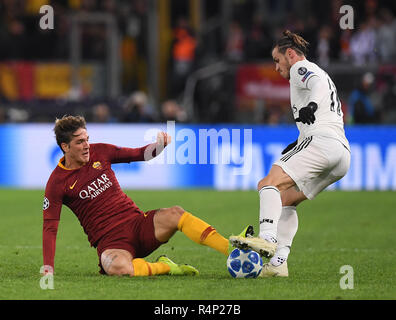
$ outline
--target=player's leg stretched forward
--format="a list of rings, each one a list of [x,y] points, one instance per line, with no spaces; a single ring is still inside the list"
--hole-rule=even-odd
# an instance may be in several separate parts
[[[156,212],[153,219],[155,236],[158,241],[163,242],[167,242],[174,234],[178,230],[182,232],[190,239],[199,244],[208,246],[228,256],[229,250],[229,244],[228,240],[218,233],[214,228],[204,221],[187,212],[179,206],[161,209]],[[199,273],[194,267],[187,265],[178,265],[165,256],[159,257],[156,262],[152,263],[148,262],[141,258],[133,258],[129,251],[121,249],[106,249],[101,256],[101,263],[105,272],[109,275],[118,275],[145,276],[166,274],[181,275],[195,275]]]
[[[294,187],[290,188],[281,192],[282,208],[281,214],[277,226],[277,246],[274,255],[268,263],[264,264],[263,269],[260,276],[265,277],[281,276],[286,277],[289,275],[287,261],[294,238],[298,229],[298,218],[296,208],[298,204],[306,199],[305,195],[301,191],[297,191]]]
[[[260,201],[260,222],[260,232],[258,238],[245,238],[238,236],[234,236],[230,237],[230,241],[234,246],[242,248],[249,248],[257,252],[266,257],[272,257],[275,253],[277,245],[277,232],[278,224],[282,211],[282,204],[281,193],[291,188],[295,185],[294,181],[284,172],[282,168],[274,164],[266,177],[259,181],[258,186]]]
[[[298,220],[296,206],[303,201],[307,199],[303,192],[298,191],[294,188],[295,182],[285,173],[281,167],[274,165],[267,177],[259,181],[258,188],[260,199],[260,231],[259,238],[246,238],[235,236],[229,238],[232,244],[238,247],[246,247],[254,250],[271,259],[268,263],[264,265],[260,276],[288,276],[287,260],[293,240],[298,228]]]
[[[180,231],[186,235],[190,239],[196,243],[210,247],[215,250],[226,255],[229,253],[229,241],[216,231],[217,230],[206,222],[186,211],[182,208],[178,206],[173,206],[175,207],[161,209],[156,213],[154,217],[155,235],[158,240],[162,242],[167,241],[171,238],[176,231]]]

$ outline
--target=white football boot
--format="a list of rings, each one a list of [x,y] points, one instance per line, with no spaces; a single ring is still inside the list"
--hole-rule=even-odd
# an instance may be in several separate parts
[[[278,266],[273,265],[271,262],[264,264],[261,272],[258,277],[288,277],[288,270],[287,261],[284,261],[283,263]]]
[[[242,250],[250,249],[254,251],[267,258],[271,258],[275,253],[277,247],[277,243],[274,243],[270,241],[256,237],[231,236],[229,238],[231,245]]]

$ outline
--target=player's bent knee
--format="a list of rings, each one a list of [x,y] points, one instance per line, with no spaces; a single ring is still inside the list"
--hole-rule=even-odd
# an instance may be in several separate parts
[[[154,219],[154,224],[156,228],[156,229],[160,229],[167,232],[173,232],[177,230],[178,223],[181,217],[184,212],[184,209],[178,206],[174,206],[169,208],[164,208],[158,211],[155,216]]]
[[[170,208],[169,213],[168,221],[177,229],[177,226],[180,219],[185,210],[179,206],[174,206]]]
[[[113,276],[121,276],[126,275],[133,276],[134,274],[133,269],[132,262],[126,263],[128,262],[123,262],[125,263],[116,263],[106,270],[105,270],[108,275]]]
[[[121,276],[126,275],[133,276],[134,274],[133,270],[132,259],[130,259],[121,255],[117,255],[117,253],[112,252],[108,253],[104,252],[101,258],[102,266],[105,271],[107,275],[114,276]]]
[[[170,208],[172,212],[174,215],[178,215],[181,216],[185,211],[182,207],[178,206],[174,206]]]
[[[275,182],[274,180],[267,176],[267,177],[264,178],[259,181],[257,186],[257,190],[259,191],[265,186],[273,186],[277,187],[275,184],[274,186]]]
[[[179,206],[174,206],[169,208],[164,212],[166,216],[166,220],[172,223],[177,225],[177,223],[182,215],[185,211],[184,209]]]
[[[106,270],[107,275],[114,276],[125,276],[123,275],[133,276],[133,269],[128,268],[128,267],[123,266],[121,267],[113,267],[107,271]]]

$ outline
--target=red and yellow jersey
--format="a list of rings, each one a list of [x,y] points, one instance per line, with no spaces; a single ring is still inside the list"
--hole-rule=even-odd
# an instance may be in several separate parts
[[[137,206],[122,190],[112,169],[110,164],[144,160],[144,153],[147,147],[137,148],[123,148],[108,144],[90,144],[90,161],[79,169],[67,169],[63,164],[64,158],[61,159],[49,178],[46,186],[43,207],[43,249],[44,265],[54,266],[55,242],[62,205],[66,205],[77,217],[92,246],[96,246],[99,239],[111,229],[142,212]]]

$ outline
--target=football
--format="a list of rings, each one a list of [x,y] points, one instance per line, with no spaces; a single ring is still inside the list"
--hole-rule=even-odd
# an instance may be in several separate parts
[[[227,262],[227,266],[228,270],[232,277],[237,278],[256,278],[260,273],[263,267],[263,263],[262,259],[258,253],[254,251],[250,250],[246,250],[234,249],[228,257]]]

